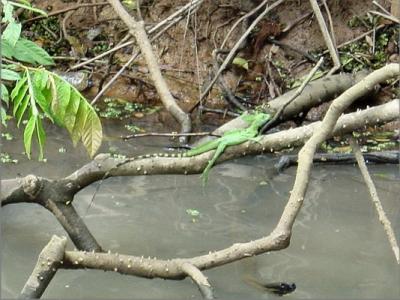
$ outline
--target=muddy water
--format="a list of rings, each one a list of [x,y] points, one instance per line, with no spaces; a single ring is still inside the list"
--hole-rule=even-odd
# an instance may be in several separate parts
[[[210,174],[210,182],[206,188],[202,188],[199,176],[145,176],[113,178],[103,182],[91,208],[87,210],[95,188],[91,185],[76,196],[74,204],[89,228],[102,246],[114,252],[163,258],[188,257],[204,254],[211,250],[224,248],[234,242],[253,240],[271,232],[286,203],[294,178],[294,168],[268,180],[275,157],[257,156],[232,161],[215,167]],[[266,283],[276,281],[296,282],[297,290],[285,298],[400,298],[400,269],[394,258],[358,170],[351,166],[326,166],[314,168],[305,204],[296,222],[290,247],[282,251],[266,254],[207,271],[206,275],[213,286],[217,297],[233,299],[269,299],[278,297],[249,285],[247,277]],[[52,215],[38,205],[20,204],[4,207],[1,212],[2,248],[1,296],[5,298],[16,298],[34,266],[37,256],[53,234],[64,235],[63,230]],[[150,280],[99,271],[72,271],[60,270],[56,275],[43,296],[47,298],[134,298],[145,299],[200,298],[197,288],[189,279],[181,281]],[[1,176],[8,178],[33,173],[49,177],[65,176],[88,160],[82,148],[73,149],[62,130],[48,126],[49,134],[46,154],[48,163],[28,162],[22,155],[21,141],[17,140],[4,142],[3,150],[21,161],[16,165],[1,165]],[[400,192],[398,166],[370,166],[380,196],[397,235],[400,240]],[[149,151],[156,152],[169,141],[163,139],[143,139],[122,143],[110,138],[103,144],[103,152],[115,146],[123,153],[132,155]],[[122,129],[115,125],[109,125],[105,133],[110,137],[118,136]],[[201,214],[197,217],[189,216],[186,209],[195,209]],[[67,248],[74,249],[70,243]]]

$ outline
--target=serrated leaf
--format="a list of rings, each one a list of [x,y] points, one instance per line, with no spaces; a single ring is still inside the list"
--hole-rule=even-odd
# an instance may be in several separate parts
[[[84,101],[80,101],[79,103],[79,107],[76,116],[76,120],[73,128],[71,132],[70,133],[71,137],[74,147],[75,147],[80,139],[81,139],[86,120],[87,115],[88,105]]]
[[[14,49],[13,57],[18,60],[29,63],[34,64],[49,65],[53,65],[54,61],[46,51],[33,42],[26,39],[21,38],[17,42]]]
[[[102,129],[100,120],[95,112],[92,107],[89,107],[87,116],[83,130],[82,137],[82,141],[88,153],[91,158],[95,155],[101,145],[102,139]]]
[[[235,57],[232,63],[247,70],[248,70],[249,66],[248,61],[246,59],[239,57]]]
[[[29,159],[32,157],[30,155],[31,153],[32,136],[34,131],[37,118],[37,116],[36,115],[32,115],[29,120],[25,128],[24,133],[24,143],[25,151]]]
[[[21,32],[22,25],[13,21],[8,24],[6,28],[2,34],[2,38],[7,41],[10,45],[10,46],[14,47],[18,40],[20,36]]]
[[[12,59],[13,57],[13,46],[11,46],[9,42],[2,38],[1,39],[1,55],[7,58]]]
[[[17,121],[17,127],[19,128],[20,123],[22,120],[22,118],[28,106],[30,98],[30,95],[28,94],[26,94],[18,108],[14,114],[15,117]]]
[[[41,119],[39,117],[37,118],[36,127],[37,138],[39,149],[39,160],[43,160],[44,154],[44,147],[46,139],[46,136]]]
[[[67,130],[71,133],[73,131],[77,117],[77,115],[79,107],[80,102],[85,100],[81,98],[80,94],[78,94],[73,88],[71,91],[71,95],[70,100],[66,109],[64,120],[64,124]]]
[[[5,69],[1,69],[0,78],[3,80],[8,80],[13,81],[20,80],[20,76],[19,73],[15,72],[11,70]]]
[[[9,104],[9,93],[7,87],[3,84],[1,82],[0,87],[0,96],[1,100],[7,104],[8,107]]]
[[[13,98],[12,96],[13,106],[13,115],[15,116],[16,113],[18,108],[25,96],[30,96],[26,93],[28,89],[28,85],[24,85],[19,91],[19,93]]]

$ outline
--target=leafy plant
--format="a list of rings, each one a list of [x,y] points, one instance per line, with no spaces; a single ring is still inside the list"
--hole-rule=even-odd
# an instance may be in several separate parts
[[[101,144],[102,138],[102,129],[100,121],[94,109],[77,90],[61,77],[53,73],[41,68],[36,69],[32,68],[24,67],[24,71],[20,79],[15,86],[11,93],[11,100],[13,104],[13,114],[19,126],[24,116],[29,120],[24,131],[24,144],[26,153],[30,159],[32,138],[35,132],[40,152],[39,159],[43,159],[43,148],[46,138],[41,119],[45,116],[58,125],[67,129],[75,146],[80,139],[91,157],[95,154]]]
[[[8,108],[11,102],[13,106],[12,113],[16,120],[18,128],[23,120],[27,119],[23,138],[26,155],[30,158],[31,154],[32,139],[36,139],[39,149],[39,160],[43,160],[43,152],[46,136],[42,122],[44,117],[67,129],[75,147],[80,139],[91,157],[95,154],[101,144],[102,138],[102,129],[100,121],[94,109],[79,92],[79,91],[58,75],[42,68],[29,67],[18,63],[2,64],[0,79],[16,83],[10,94],[6,84],[0,83],[0,95],[2,101]],[[17,7],[27,9],[45,15],[46,13],[31,6],[29,2],[25,0],[13,1],[1,0],[3,8],[3,21],[7,25],[1,36],[1,43],[2,55],[9,59],[14,59],[26,63],[45,66],[54,64],[53,60],[47,52],[33,42],[21,37],[21,26],[13,17],[13,9]],[[8,117],[5,109],[1,105],[0,110],[1,122],[5,125]]]

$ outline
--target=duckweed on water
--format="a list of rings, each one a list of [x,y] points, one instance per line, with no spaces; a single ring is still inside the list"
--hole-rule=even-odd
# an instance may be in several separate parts
[[[17,159],[13,159],[8,153],[4,152],[0,152],[0,162],[5,164],[6,163],[14,163],[14,164],[18,163],[18,160]]]
[[[158,109],[154,107],[148,107],[140,103],[129,102],[125,100],[116,98],[107,98],[104,100],[104,104],[95,107],[101,117],[109,119],[117,119],[122,120],[131,117],[135,113],[140,112],[148,114],[155,112]]]
[[[8,141],[10,141],[14,139],[15,138],[11,135],[13,134],[7,133],[1,133],[1,137],[7,140]]]

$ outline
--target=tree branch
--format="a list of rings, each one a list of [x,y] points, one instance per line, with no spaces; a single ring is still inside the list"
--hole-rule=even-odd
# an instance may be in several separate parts
[[[352,148],[354,155],[355,156],[360,170],[369,191],[371,199],[374,204],[378,214],[379,220],[383,226],[388,238],[390,244],[394,253],[397,263],[400,264],[399,246],[398,245],[395,234],[390,221],[387,217],[377,193],[377,191],[371,177],[370,176],[362,154],[360,149],[357,143],[354,138],[350,137],[349,142]]]
[[[53,236],[49,243],[46,245],[39,255],[36,265],[32,273],[21,291],[20,298],[27,299],[40,298],[49,284],[56,272],[60,265],[60,263],[63,259],[67,240],[65,237],[61,238]]]
[[[375,85],[389,79],[400,75],[400,64],[390,64],[380,69],[375,71],[369,75],[360,82],[346,91],[333,101],[322,122],[318,128],[316,128],[310,139],[305,144],[299,153],[299,162],[296,174],[295,182],[288,202],[282,215],[278,225],[279,231],[285,232],[291,229],[295,219],[304,201],[304,197],[308,186],[309,177],[313,161],[313,156],[318,146],[334,132],[335,125],[338,126],[337,122],[340,116],[343,112],[350,104],[363,95],[371,91]],[[398,114],[398,110],[395,112]]]
[[[130,34],[134,36],[146,61],[153,81],[161,100],[165,107],[179,123],[181,126],[181,133],[189,133],[191,130],[191,121],[189,115],[184,112],[176,103],[162,75],[151,45],[144,27],[144,21],[137,21],[131,16],[129,14],[118,0],[108,0],[108,1],[122,20],[128,27]],[[180,137],[181,142],[185,143],[188,137]]]

